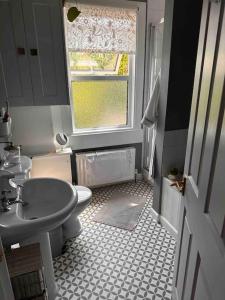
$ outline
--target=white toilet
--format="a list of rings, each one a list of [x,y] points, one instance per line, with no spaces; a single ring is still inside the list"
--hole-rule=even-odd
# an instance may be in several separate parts
[[[76,208],[75,208],[73,213],[69,219],[62,225],[62,231],[64,240],[65,240],[76,237],[81,233],[82,229],[81,223],[78,216],[82,213],[84,209],[88,206],[91,201],[92,193],[90,189],[86,187],[82,186],[74,186],[78,194],[78,200]]]

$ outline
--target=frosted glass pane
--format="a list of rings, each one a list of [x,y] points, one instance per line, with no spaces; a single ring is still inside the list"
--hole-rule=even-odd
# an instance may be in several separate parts
[[[72,81],[72,89],[74,113],[75,126],[77,129],[88,128],[109,127],[126,125],[127,123],[128,92],[128,82],[125,80],[94,80],[90,81]]]

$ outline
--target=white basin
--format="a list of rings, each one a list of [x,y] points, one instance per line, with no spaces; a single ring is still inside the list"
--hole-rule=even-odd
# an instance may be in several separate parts
[[[7,212],[0,212],[0,235],[2,238],[4,246],[20,242],[42,232],[47,232],[55,228],[64,222],[71,214],[77,203],[77,194],[69,183],[61,180],[50,178],[33,178],[25,181],[22,193],[22,199],[27,205],[23,206],[20,203],[11,205],[11,210]]]

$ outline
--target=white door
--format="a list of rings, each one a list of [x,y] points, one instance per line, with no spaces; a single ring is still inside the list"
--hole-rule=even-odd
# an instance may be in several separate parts
[[[186,185],[180,222],[180,228],[175,265],[174,292],[174,299],[185,300],[225,300],[225,294],[225,116],[224,112],[225,106],[225,29],[224,0],[218,1],[203,0],[203,5],[201,25],[192,104],[185,168]]]

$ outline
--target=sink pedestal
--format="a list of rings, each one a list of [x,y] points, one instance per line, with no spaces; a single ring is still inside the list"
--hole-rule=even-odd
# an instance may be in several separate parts
[[[57,295],[57,286],[55,282],[53,264],[50,245],[49,234],[50,233],[46,232],[34,236],[20,243],[21,246],[36,243],[40,243],[40,246],[43,264],[44,268],[43,270],[45,282],[47,287],[48,299],[51,300],[55,300],[55,299]]]
[[[39,243],[41,251],[42,259],[44,268],[43,269],[47,290],[49,300],[55,300],[57,293],[57,287],[55,282],[52,258],[48,231],[58,227],[70,217],[77,203],[77,194],[70,184],[65,181],[53,178],[33,178],[25,181],[22,190],[21,198],[26,205],[22,206],[21,203],[18,203],[11,205],[11,210],[0,214],[0,235],[5,246],[14,244],[19,242],[22,245],[27,245],[33,243]]]

